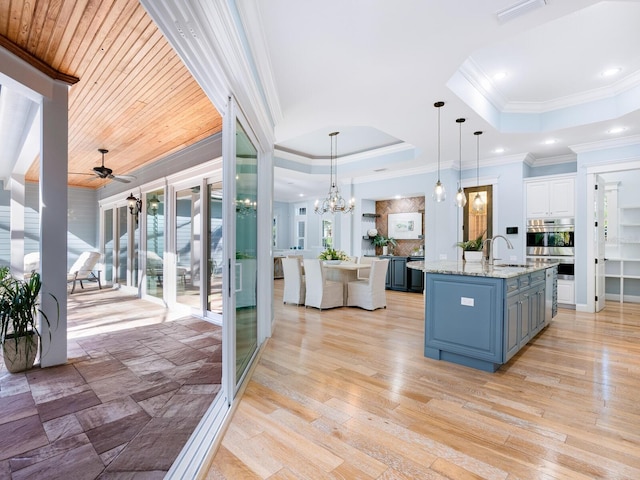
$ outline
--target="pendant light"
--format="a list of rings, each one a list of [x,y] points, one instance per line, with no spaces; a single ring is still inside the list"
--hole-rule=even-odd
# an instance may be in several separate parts
[[[337,135],[341,132],[333,132],[329,134],[331,144],[330,155],[330,188],[327,196],[322,202],[316,200],[314,209],[315,213],[322,215],[326,213],[352,213],[355,207],[355,200],[351,199],[348,203],[341,195],[338,187],[337,164]],[[335,170],[334,168],[335,161]]]
[[[440,107],[444,106],[444,102],[440,101],[433,104],[438,110],[438,132],[437,155],[437,164],[438,172],[437,170],[438,177],[437,182],[434,189],[433,197],[436,202],[441,202],[445,201],[446,197],[446,193],[445,189],[440,180]]]
[[[473,210],[477,212],[481,212],[484,206],[484,202],[478,191],[473,201]],[[477,187],[479,187],[479,141],[480,135],[484,132],[480,131],[473,132],[477,139]]]
[[[461,131],[462,123],[465,123],[465,118],[459,118],[455,120],[459,125],[459,176],[458,189],[455,198],[455,203],[457,207],[463,208],[467,202],[465,193],[461,186],[461,172],[462,168],[461,141],[462,136]]]

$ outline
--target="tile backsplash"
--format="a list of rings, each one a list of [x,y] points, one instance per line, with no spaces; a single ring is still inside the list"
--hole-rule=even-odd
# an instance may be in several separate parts
[[[411,213],[418,212],[423,215],[422,223],[423,227],[422,235],[424,235],[424,225],[425,197],[410,197],[400,199],[376,201],[376,214],[380,216],[375,219],[376,228],[381,235],[388,236],[388,214],[403,213]],[[410,256],[424,244],[424,239],[410,240],[403,240],[396,240],[398,245],[393,250],[393,254],[400,256]],[[382,254],[382,247],[376,248],[376,254]]]

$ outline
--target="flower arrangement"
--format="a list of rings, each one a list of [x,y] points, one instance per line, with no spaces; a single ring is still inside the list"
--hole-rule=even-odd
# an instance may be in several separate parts
[[[340,260],[344,261],[349,260],[349,256],[345,252],[341,250],[336,250],[328,247],[325,251],[321,252],[318,258],[322,260]]]

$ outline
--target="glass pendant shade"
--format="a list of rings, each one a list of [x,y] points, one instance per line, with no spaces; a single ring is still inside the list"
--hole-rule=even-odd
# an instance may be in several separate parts
[[[467,201],[466,196],[462,188],[461,183],[461,172],[462,168],[461,151],[461,141],[462,135],[461,131],[462,125],[466,120],[463,118],[459,118],[455,120],[459,125],[459,174],[458,189],[455,198],[455,205],[460,208],[462,208],[466,205]]]
[[[480,194],[476,192],[476,195],[473,201],[472,206],[473,210],[477,212],[483,211],[484,203]]]
[[[462,187],[459,187],[455,197],[455,202],[456,206],[462,208],[466,205],[467,201],[466,196]]]
[[[472,207],[474,211],[479,212],[484,208],[484,202],[478,191],[473,201],[473,207]],[[477,186],[479,186],[479,140],[480,136],[483,132],[481,131],[473,132],[477,139]]]
[[[440,180],[440,108],[444,106],[444,102],[440,101],[433,104],[438,110],[438,129],[437,152],[437,169],[438,177],[437,182],[434,188],[433,199],[438,203],[442,202],[446,200],[446,193],[445,189]]]
[[[446,192],[444,187],[439,179],[438,180],[434,189],[433,197],[436,202],[442,202],[446,200]]]

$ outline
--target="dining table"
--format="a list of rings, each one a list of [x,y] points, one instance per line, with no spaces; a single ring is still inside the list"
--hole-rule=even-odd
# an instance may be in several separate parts
[[[369,264],[364,264],[342,261],[339,263],[332,263],[324,261],[323,266],[327,274],[326,277],[328,280],[341,282],[343,284],[344,292],[343,299],[344,297],[344,305],[347,305],[348,295],[348,284],[350,281],[354,281],[358,279],[358,272],[362,270],[369,270],[372,266]]]

